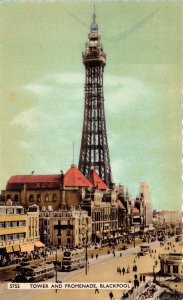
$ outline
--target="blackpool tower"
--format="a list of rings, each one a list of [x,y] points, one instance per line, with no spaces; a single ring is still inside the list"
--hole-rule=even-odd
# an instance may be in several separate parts
[[[82,53],[83,63],[85,67],[85,94],[84,115],[82,137],[81,143],[79,164],[78,169],[87,177],[91,169],[95,170],[103,181],[111,188],[112,178],[110,162],[106,128],[104,104],[103,83],[103,74],[106,61],[106,55],[103,51],[103,47],[101,43],[100,36],[98,30],[98,26],[96,22],[96,16],[94,12],[92,22],[88,36],[88,41],[84,52]]]

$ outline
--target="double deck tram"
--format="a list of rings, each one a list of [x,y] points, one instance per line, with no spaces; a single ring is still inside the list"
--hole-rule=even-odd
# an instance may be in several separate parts
[[[53,263],[48,263],[50,262],[35,266],[34,265],[30,266],[21,267],[18,271],[18,275],[13,279],[13,282],[37,282],[41,281],[54,277],[55,270],[54,265]]]
[[[84,267],[85,263],[85,252],[82,250],[66,250],[68,251],[64,251],[63,255],[62,266],[62,271],[69,271],[77,269]]]

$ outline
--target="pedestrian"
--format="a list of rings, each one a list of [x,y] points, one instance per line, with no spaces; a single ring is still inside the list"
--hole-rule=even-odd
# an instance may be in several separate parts
[[[130,273],[130,269],[129,264],[127,268],[127,273]]]
[[[122,252],[120,252],[120,257],[122,257]]]
[[[122,273],[121,269],[122,268],[119,268],[119,272],[121,276],[121,271]]]
[[[145,275],[143,275],[143,282],[145,282]]]
[[[96,259],[98,259],[98,254],[96,254]]]
[[[97,287],[95,290],[95,294],[97,294],[98,293],[99,295],[99,291]]]
[[[113,252],[113,256],[115,257],[115,252]]]
[[[91,254],[91,258],[93,259],[93,254]]]
[[[138,280],[136,279],[134,279],[134,284],[135,290],[138,286],[137,285]]]
[[[113,298],[113,294],[110,290],[109,296],[110,300],[114,299]]]
[[[122,270],[124,276],[125,273],[125,270],[124,266]]]

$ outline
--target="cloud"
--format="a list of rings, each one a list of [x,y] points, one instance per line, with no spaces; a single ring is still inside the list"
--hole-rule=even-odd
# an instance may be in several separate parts
[[[58,73],[46,77],[45,80],[48,81],[52,80],[54,81],[60,85],[74,85],[83,84],[84,82],[84,74],[82,73]]]
[[[22,127],[26,130],[35,130],[39,129],[39,123],[42,123],[50,121],[50,119],[49,114],[46,114],[35,107],[30,109],[29,109],[21,112],[12,119],[10,123],[11,126],[17,125]]]
[[[44,85],[42,84],[32,83],[27,85],[23,88],[26,90],[31,93],[35,94],[39,96],[44,96],[51,93],[52,92],[52,88],[53,87]]]
[[[109,75],[105,77],[105,97],[107,100],[106,105],[106,109],[111,111],[110,112],[116,113],[120,111],[120,110],[124,110],[128,109],[132,105],[136,105],[140,108],[141,103],[145,101],[146,103],[152,100],[152,95],[156,97],[156,92],[148,85],[146,83],[136,79],[137,78],[132,78],[113,76]]]

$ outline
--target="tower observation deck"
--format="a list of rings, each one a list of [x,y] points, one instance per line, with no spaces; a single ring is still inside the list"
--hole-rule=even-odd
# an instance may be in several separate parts
[[[94,12],[93,19],[88,36],[88,41],[85,50],[82,54],[83,62],[85,66],[85,95],[84,116],[82,136],[80,152],[79,166],[78,167],[81,172],[86,176],[88,175],[91,169],[95,169],[103,181],[110,187],[112,182],[111,170],[107,137],[104,105],[103,82],[103,74],[106,61],[106,55],[103,51],[103,47],[101,43],[100,36],[98,30],[98,26],[96,22],[96,16]]]

